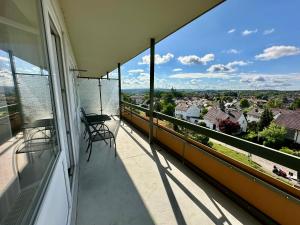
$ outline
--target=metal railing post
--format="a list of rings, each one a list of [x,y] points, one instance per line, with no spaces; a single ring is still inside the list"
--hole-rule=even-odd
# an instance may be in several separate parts
[[[121,96],[121,65],[122,64],[118,63],[118,82],[119,88],[118,86],[119,90],[119,117],[121,121],[122,111]]]
[[[156,39],[152,38],[150,40],[150,89],[149,98],[150,96],[149,114],[149,143],[152,143],[153,139],[153,119],[154,101],[154,76],[155,58],[155,40]]]
[[[103,113],[103,108],[102,101],[101,86],[101,78],[98,78],[99,93],[100,101],[100,108],[101,116]]]

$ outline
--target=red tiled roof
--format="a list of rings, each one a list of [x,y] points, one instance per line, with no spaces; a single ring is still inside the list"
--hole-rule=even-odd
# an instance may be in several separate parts
[[[214,107],[210,108],[207,113],[204,117],[204,119],[209,121],[215,124],[217,124],[221,121],[224,120],[229,119],[234,122],[237,122],[240,117],[241,117],[242,113],[236,110],[230,110],[230,109],[226,112],[225,112],[218,108]]]
[[[182,111],[187,111],[187,109],[191,106],[185,103],[179,103],[175,108],[175,110]]]
[[[276,118],[274,122],[278,125],[285,127],[289,129],[298,130],[300,130],[300,111],[287,110],[283,110],[279,113],[281,114]]]

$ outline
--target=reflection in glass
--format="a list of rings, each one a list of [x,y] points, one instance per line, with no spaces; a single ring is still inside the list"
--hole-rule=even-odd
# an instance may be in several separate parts
[[[48,169],[53,163],[58,151],[57,131],[55,125],[54,114],[52,106],[52,102],[50,81],[47,58],[45,53],[42,35],[39,1],[34,0],[26,1],[20,1],[2,0],[0,3],[0,17],[6,18],[0,21],[0,224],[19,224],[26,219],[25,215],[35,206],[34,201],[39,197],[37,194]]]

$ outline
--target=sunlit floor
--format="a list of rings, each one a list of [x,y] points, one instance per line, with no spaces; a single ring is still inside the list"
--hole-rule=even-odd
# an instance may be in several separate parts
[[[169,225],[178,224],[193,224],[198,225],[205,224],[259,224],[252,216],[241,208],[222,193],[209,184],[194,172],[185,166],[177,159],[158,146],[150,146],[147,142],[147,138],[130,126],[113,120],[110,125],[116,134],[118,158],[114,158],[113,148],[103,142],[94,143],[93,150],[90,162],[86,162],[87,155],[84,151],[87,145],[83,144],[81,151],[80,173],[79,178],[79,191],[77,211],[77,225],[115,225],[119,224],[130,225],[163,224]]]

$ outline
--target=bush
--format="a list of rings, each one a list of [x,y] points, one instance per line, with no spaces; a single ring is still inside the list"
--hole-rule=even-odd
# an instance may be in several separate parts
[[[198,123],[200,124],[198,125],[205,127],[206,127],[206,123],[202,121]]]
[[[238,122],[234,122],[228,119],[224,120],[223,120],[219,123],[219,127],[220,131],[225,133],[230,134],[238,133],[240,130],[240,126]]]
[[[279,150],[288,154],[289,154],[299,157],[300,157],[300,151],[295,151],[287,147],[283,147]]]
[[[295,152],[287,147],[283,147],[279,150],[285,153],[293,155],[294,153]]]
[[[213,144],[209,141],[209,137],[203,135],[197,134],[195,135],[194,135],[192,139],[194,139],[194,140],[203,144],[209,147],[213,146],[211,145]]]
[[[246,135],[245,136],[244,138],[247,140],[255,142],[256,140],[257,142],[257,136],[258,136],[257,132],[253,131],[252,131]]]
[[[263,144],[270,147],[277,148],[281,148],[284,142],[285,138],[287,132],[285,128],[279,126],[274,123],[271,123],[269,127],[266,128],[258,134],[264,139]]]

